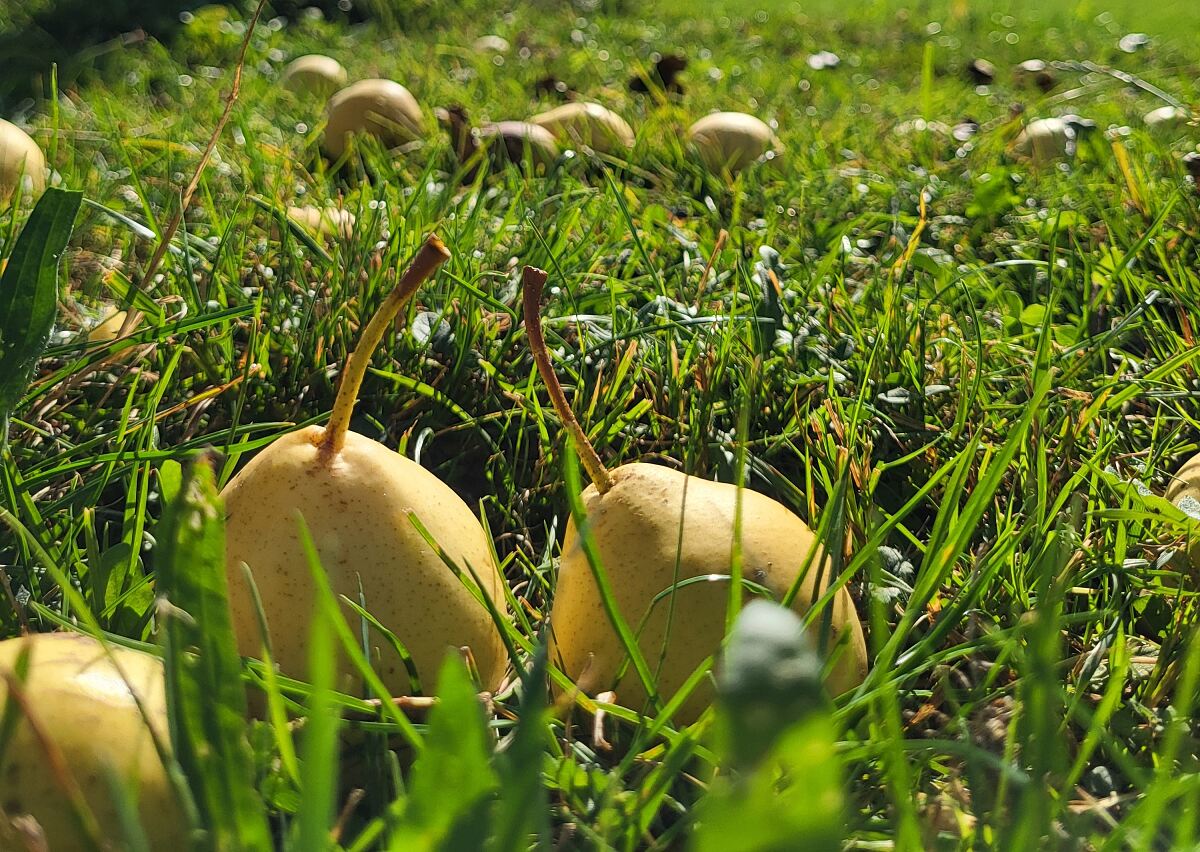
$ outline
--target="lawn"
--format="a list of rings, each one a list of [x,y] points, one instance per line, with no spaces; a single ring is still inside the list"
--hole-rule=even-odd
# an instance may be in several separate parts
[[[1200,123],[1148,126],[1142,116],[1169,103],[1200,106],[1200,4],[1129,2],[784,4],[482,3],[369,4],[366,22],[311,14],[252,20],[253,4],[193,9],[171,30],[70,55],[0,87],[0,116],[25,127],[47,156],[51,186],[84,194],[60,263],[53,334],[44,352],[11,294],[53,286],[40,250],[64,239],[78,198],[63,191],[1,207],[0,414],[11,415],[0,470],[1,635],[72,629],[165,658],[164,722],[153,758],[179,812],[141,815],[129,780],[77,763],[79,783],[111,804],[78,795],[71,751],[32,739],[25,772],[49,776],[49,804],[84,849],[156,850],[161,836],[197,849],[1188,849],[1200,845],[1199,550],[1187,550],[1200,505],[1163,499],[1177,469],[1200,450],[1200,193],[1183,155],[1200,150]],[[502,580],[492,612],[508,663],[502,685],[481,682],[478,647],[385,693],[371,665],[383,643],[370,588],[277,614],[275,641],[297,645],[303,665],[281,670],[238,655],[229,608],[219,491],[280,435],[328,422],[348,355],[429,233],[442,239],[450,256],[382,331],[348,426],[437,476],[479,517]],[[686,694],[631,698],[656,675],[634,654],[621,690],[574,689],[546,644],[559,576],[565,529],[582,523],[586,476],[534,361],[521,287],[525,265],[549,273],[540,308],[553,371],[605,467],[644,461],[773,497],[818,533],[835,587],[795,625],[773,607],[748,609],[728,642],[728,665],[697,669],[686,688],[721,697],[695,719],[677,712]],[[463,169],[433,109],[460,103],[474,123],[525,117],[563,102],[546,77],[623,115],[636,135],[632,148],[605,156],[578,145],[536,176],[512,164]],[[291,58],[318,51],[340,60],[352,79],[393,78],[417,97],[427,132],[398,152],[364,136],[340,162],[320,156],[325,100],[285,91],[279,76]],[[716,109],[750,112],[771,123],[782,154],[734,175],[708,170],[685,139],[689,124]],[[832,698],[819,684],[837,595],[848,595],[864,627],[870,667],[864,682]],[[1071,113],[1095,123],[1063,158],[1023,158],[1017,136],[1032,120]],[[19,719],[46,711],[2,652],[8,695],[0,722],[0,763],[17,760]],[[10,772],[0,783],[2,848],[39,850],[38,828],[16,821]],[[738,599],[759,593],[718,531],[713,534],[732,625]],[[629,90],[662,53],[684,55],[683,93]],[[347,234],[284,223],[294,205],[340,206],[357,217]],[[291,566],[322,587],[323,565],[297,526],[261,541],[290,540]],[[432,608],[422,626],[438,647],[465,644],[461,611]],[[422,540],[472,607],[485,580]],[[1050,63],[1045,87],[1019,82],[1013,66],[1034,57]],[[30,10],[0,11],[9,45],[23,42]],[[603,590],[595,622],[632,631]],[[995,63],[995,81],[977,86],[965,69],[977,57]],[[127,312],[119,335],[92,333],[115,309]],[[671,628],[685,644],[697,628],[684,608]],[[338,679],[337,658],[356,661],[353,688]],[[356,524],[370,540],[383,522],[365,510]],[[381,598],[411,594],[401,569]],[[476,44],[481,35],[503,36],[502,51]]]

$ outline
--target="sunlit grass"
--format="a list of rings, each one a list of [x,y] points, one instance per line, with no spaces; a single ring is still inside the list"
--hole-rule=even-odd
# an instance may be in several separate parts
[[[47,558],[68,574],[101,628],[130,642],[152,641],[166,483],[180,479],[178,465],[214,449],[217,485],[280,432],[324,419],[332,404],[338,368],[413,249],[435,230],[454,254],[375,356],[352,426],[421,462],[482,510],[518,605],[510,640],[534,675],[498,697],[486,730],[453,668],[444,716],[429,718],[430,773],[449,778],[447,725],[481,726],[469,756],[481,786],[458,789],[449,822],[487,815],[499,848],[668,848],[691,829],[718,758],[707,721],[682,731],[616,706],[608,714],[609,753],[593,744],[590,715],[577,711],[572,726],[543,714],[544,659],[531,663],[553,592],[558,542],[568,517],[563,436],[533,369],[520,316],[519,267],[548,269],[547,337],[568,396],[607,463],[652,460],[725,482],[738,479],[779,499],[820,530],[856,597],[876,664],[866,684],[805,731],[835,730],[845,784],[845,841],[855,848],[1189,847],[1197,842],[1196,581],[1181,554],[1185,517],[1159,499],[1170,472],[1200,445],[1195,317],[1200,315],[1200,205],[1178,157],[1200,139],[1196,126],[1151,135],[1139,119],[1162,100],[1082,61],[1128,72],[1184,102],[1194,101],[1200,65],[1192,6],[1066,4],[1012,14],[966,3],[909,8],[771,5],[730,16],[669,3],[656,15],[618,3],[581,9],[435,10],[426,25],[346,27],[307,20],[261,26],[252,39],[241,97],[156,279],[141,278],[221,111],[240,37],[206,16],[174,37],[112,54],[60,98],[25,111],[60,183],[87,195],[66,260],[59,330],[14,416],[0,474],[0,558],[26,617],[47,631],[78,614],[42,566]],[[357,697],[330,694],[331,675],[314,666],[314,688],[249,667],[280,709],[320,708],[322,722],[294,736],[280,715],[251,729],[256,784],[288,848],[311,849],[358,785],[368,793],[340,822],[343,847],[362,850],[430,828],[428,778],[402,785],[410,760],[394,721]],[[520,117],[552,102],[531,98],[533,81],[550,73],[627,116],[639,136],[628,162],[575,156],[534,180],[511,168],[462,187],[431,108],[459,101],[479,120]],[[368,146],[338,174],[316,156],[322,104],[294,99],[275,84],[286,59],[312,50],[334,54],[355,76],[399,79],[426,107],[430,138],[402,157]],[[680,140],[690,121],[716,107],[747,110],[776,121],[787,158],[729,183],[703,172]],[[1039,169],[1011,158],[1015,102],[1031,117],[1077,111],[1100,125],[1071,163]],[[628,93],[624,84],[657,51],[687,54],[686,96],[666,103]],[[353,236],[325,242],[277,225],[288,204],[330,202],[358,216]],[[116,343],[87,346],[74,334],[115,306],[142,311],[142,322]],[[1008,67],[1031,56],[1063,62],[1050,93],[1016,87]],[[1001,67],[996,85],[977,91],[961,69],[978,54]],[[7,256],[28,209],[0,211],[0,253]],[[955,124],[969,117],[982,126],[968,141],[903,122]],[[474,37],[494,31],[515,45],[503,58],[472,51]],[[318,649],[340,642],[328,608],[316,620]],[[1146,30],[1155,42],[1135,54],[1117,48],[1121,34]],[[839,67],[813,71],[804,60],[821,48],[841,56]],[[338,712],[345,782],[332,784]],[[15,635],[18,614],[5,607],[0,620]]]

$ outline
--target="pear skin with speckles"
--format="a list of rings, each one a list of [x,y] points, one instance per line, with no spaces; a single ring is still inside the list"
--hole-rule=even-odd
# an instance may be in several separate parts
[[[669,700],[708,656],[717,654],[724,636],[729,587],[726,579],[676,586],[688,578],[730,574],[737,495],[736,485],[706,480],[658,465],[633,462],[610,471],[615,485],[602,495],[593,484],[583,491],[582,501],[599,555],[620,612],[634,632],[649,610],[638,642],[663,701]],[[566,531],[551,616],[551,658],[589,695],[610,689],[626,653],[609,619],[572,519]],[[781,599],[804,569],[806,557],[819,544],[813,531],[784,505],[756,491],[742,490],[742,577],[767,588]],[[828,652],[837,657],[826,687],[835,695],[847,691],[864,681],[868,664],[863,630],[849,594],[843,586],[833,597]],[[805,575],[792,606],[803,615],[830,584],[827,560],[818,555]],[[615,688],[619,704],[639,710],[646,708],[647,696],[631,664]],[[693,722],[713,699],[711,685],[705,681],[688,698],[674,718],[679,723]],[[669,593],[651,607],[652,600],[675,585],[673,612]]]
[[[45,158],[40,148],[23,130],[7,121],[0,119],[0,209],[6,208],[11,200],[19,203],[21,196],[20,190],[23,184],[28,186],[37,197],[45,189]]]
[[[319,451],[325,428],[313,426],[279,437],[240,471],[222,491],[227,516],[226,547],[230,605],[241,654],[258,657],[263,643],[252,593],[241,566],[249,566],[266,615],[274,659],[286,676],[303,678],[307,675],[308,625],[314,610],[314,587],[295,514],[302,514],[334,593],[359,603],[361,586],[366,610],[398,638],[413,658],[425,690],[431,689],[447,649],[469,646],[484,689],[494,689],[500,684],[508,661],[503,642],[486,608],[451,570],[408,517],[411,511],[468,579],[471,566],[500,613],[507,614],[503,583],[482,525],[463,500],[431,472],[380,443],[350,431],[342,450],[327,457]],[[372,664],[393,695],[411,694],[408,673],[399,654],[385,636],[372,627],[369,634]],[[359,678],[343,654],[337,683],[341,689],[357,694]],[[357,636],[360,618],[349,606],[343,609]]]
[[[1184,464],[1172,477],[1164,497],[1193,518],[1200,512],[1200,453],[1187,460]],[[1197,521],[1190,533],[1187,549],[1193,578],[1200,578],[1200,521]]]
[[[12,820],[24,814],[32,815],[44,831],[46,848],[59,852],[93,848],[64,800],[61,781],[34,726],[41,730],[61,755],[94,818],[98,833],[115,848],[128,848],[120,800],[114,797],[109,774],[136,796],[129,800],[148,849],[187,849],[188,825],[153,740],[170,746],[163,663],[145,652],[114,646],[106,650],[96,638],[73,633],[45,633],[0,641],[0,672],[17,680],[17,661],[22,653],[28,653],[28,669],[21,687],[30,716],[13,701],[14,718],[0,763],[0,849],[44,848],[26,844]],[[0,679],[0,705],[10,700],[8,681]]]

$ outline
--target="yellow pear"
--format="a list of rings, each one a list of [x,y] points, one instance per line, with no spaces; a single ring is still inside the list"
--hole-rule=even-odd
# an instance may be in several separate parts
[[[1196,509],[1200,511],[1200,454],[1197,454],[1186,461],[1172,477],[1165,494],[1166,499],[1178,505],[1188,498],[1197,503]]]
[[[736,172],[745,168],[771,152],[777,152],[780,146],[779,141],[769,126],[755,116],[739,112],[717,112],[705,116],[695,122],[688,130],[687,136],[707,168],[716,173],[726,169]]]
[[[1032,121],[1014,138],[1011,146],[1013,153],[1019,157],[1027,159],[1038,165],[1046,165],[1074,156],[1080,139],[1095,129],[1095,123],[1075,115],[1067,115],[1060,117],[1045,118]]]
[[[589,147],[600,153],[611,154],[622,154],[633,146],[635,139],[633,131],[629,125],[621,116],[599,104],[587,102],[572,102],[533,116],[527,122],[546,129],[561,141]]]
[[[301,95],[310,95],[326,96],[345,86],[348,80],[347,70],[334,58],[319,54],[310,54],[298,57],[288,64],[281,75],[281,82],[285,89]]]
[[[348,430],[349,418],[371,355],[402,305],[450,254],[436,237],[430,237],[368,326],[345,368],[329,424],[291,432],[270,444],[230,481],[222,493],[227,515],[226,548],[231,611],[241,654],[258,655],[263,643],[254,599],[241,565],[249,566],[267,622],[273,658],[285,675],[302,678],[307,672],[307,626],[313,613],[315,592],[296,517],[303,516],[334,592],[358,603],[360,583],[366,609],[406,647],[429,688],[448,649],[469,646],[485,689],[498,687],[508,662],[502,639],[487,609],[456,576],[412,522],[413,515],[468,579],[473,571],[500,613],[507,613],[503,579],[494,562],[490,543],[475,513],[448,486],[418,464],[368,438]],[[370,643],[372,662],[387,688],[396,695],[409,694],[408,674],[400,656],[387,639],[372,628]],[[348,659],[340,663],[340,688],[353,692],[358,679]],[[347,607],[346,616],[356,625],[360,617]]]
[[[1166,499],[1192,517],[1200,517],[1200,453],[1186,461],[1173,476],[1164,495]],[[1200,531],[1200,520],[1196,520],[1188,553],[1194,571],[1200,571]]]
[[[486,152],[497,166],[503,167],[504,163],[513,163],[523,167],[527,165],[534,171],[550,169],[560,154],[553,133],[543,127],[526,122],[506,121],[488,123],[478,128],[472,128],[465,108],[459,104],[434,110],[437,119],[447,130],[463,172],[462,179],[466,182],[472,181],[477,174],[482,152]]]
[[[20,201],[20,189],[24,186],[30,188],[36,196],[44,190],[46,165],[44,155],[36,143],[19,127],[0,118],[0,207],[6,206],[15,193],[16,201]]]
[[[103,320],[87,332],[87,340],[91,343],[106,343],[116,340],[120,335],[120,331],[126,320],[127,312],[123,310],[115,310],[105,316]]]
[[[1045,61],[1040,59],[1028,59],[1015,66],[1013,70],[1013,77],[1018,86],[1030,87],[1035,85],[1044,92],[1052,90],[1058,81],[1053,67]]]
[[[1146,113],[1143,119],[1145,125],[1149,128],[1161,130],[1176,130],[1186,125],[1192,118],[1191,111],[1184,107],[1178,107],[1167,105]]]
[[[347,138],[360,132],[376,136],[386,148],[392,148],[424,137],[424,120],[419,105],[409,90],[395,81],[384,79],[364,79],[356,82],[336,92],[330,99],[327,106],[327,123],[324,133],[323,145],[327,154],[334,159],[340,158],[346,150]]]
[[[125,836],[108,780],[110,772],[130,791],[149,849],[186,849],[187,828],[151,734],[169,746],[163,663],[149,654],[115,646],[109,647],[110,658],[98,640],[77,633],[32,634],[0,642],[0,704],[10,699],[10,678],[18,684],[24,700],[13,702],[16,723],[0,764],[0,805],[4,814],[0,830],[0,849],[24,849],[12,819],[29,813],[40,824],[49,850],[68,852],[91,848],[72,814],[39,731],[59,753],[95,822],[95,836],[117,847]],[[28,671],[23,681],[14,671],[21,652],[28,651]]]
[[[310,231],[314,231],[319,235],[333,238],[352,239],[356,222],[356,216],[348,210],[331,205],[324,207],[308,205],[306,206],[289,206],[286,211],[287,218]]]
[[[633,462],[607,472],[578,423],[554,374],[541,329],[538,304],[547,273],[527,267],[524,272],[524,313],[531,349],[558,416],[572,437],[592,482],[581,496],[599,562],[608,579],[616,608],[632,631],[638,632],[638,646],[664,702],[673,696],[707,657],[717,654],[725,633],[738,492],[735,484],[713,482],[661,466]],[[627,654],[609,616],[573,519],[567,525],[550,618],[550,658],[589,695],[613,690],[622,704],[641,711],[648,697],[632,665],[616,680]],[[803,615],[830,586],[829,566],[811,529],[785,506],[755,491],[742,489],[741,576],[781,598],[799,581],[792,607]],[[861,684],[867,672],[867,651],[862,628],[848,592],[843,586],[832,597],[830,653],[837,656],[827,687],[836,695]],[[676,722],[693,722],[712,700],[712,689],[705,682],[688,697],[676,715]]]

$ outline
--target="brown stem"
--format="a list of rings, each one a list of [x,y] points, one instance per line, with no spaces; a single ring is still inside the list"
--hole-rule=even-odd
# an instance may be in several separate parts
[[[430,234],[395,287],[368,323],[342,372],[338,390],[331,416],[319,445],[320,457],[326,461],[337,454],[344,446],[351,416],[360,389],[374,351],[381,341],[390,323],[424,281],[431,277],[451,255],[439,238]]]
[[[543,270],[527,266],[523,270],[522,280],[524,317],[529,344],[539,373],[549,393],[554,409],[569,433],[586,471],[600,494],[604,494],[612,488],[614,481],[590,442],[567,400],[553,367],[542,331],[540,308],[541,295],[548,276]]]

